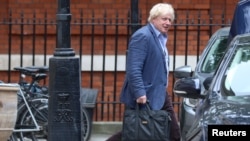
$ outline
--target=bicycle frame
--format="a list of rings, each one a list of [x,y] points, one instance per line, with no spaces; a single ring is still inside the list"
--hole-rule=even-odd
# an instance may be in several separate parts
[[[28,110],[28,111],[31,116],[33,123],[34,121],[35,127],[36,128],[24,129],[14,129],[13,132],[27,132],[36,131],[40,131],[40,129],[41,129],[36,120],[33,114],[27,101],[21,89],[19,89],[20,95],[21,93],[22,98],[24,101],[25,105]]]

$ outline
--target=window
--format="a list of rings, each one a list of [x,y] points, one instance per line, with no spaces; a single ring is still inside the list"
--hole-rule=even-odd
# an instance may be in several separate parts
[[[250,82],[249,84],[250,78],[250,74],[249,76],[250,70],[250,46],[239,46],[239,47],[236,51],[232,59],[225,76],[224,83],[224,88],[228,93],[226,94],[231,95],[250,95]]]
[[[206,55],[203,65],[202,63],[202,68],[201,72],[204,73],[209,73],[214,72],[217,67],[219,64],[220,60],[224,54],[224,53],[226,49],[227,42],[227,38],[221,38],[216,40],[207,54],[207,57]]]

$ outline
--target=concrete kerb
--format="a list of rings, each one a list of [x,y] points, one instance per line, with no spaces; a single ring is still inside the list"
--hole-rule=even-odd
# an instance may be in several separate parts
[[[122,127],[122,122],[93,122],[92,129],[92,134],[110,134],[110,135],[115,133],[119,131],[121,131]]]

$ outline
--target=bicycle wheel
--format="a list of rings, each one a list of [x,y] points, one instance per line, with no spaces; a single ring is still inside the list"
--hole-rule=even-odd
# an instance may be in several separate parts
[[[15,126],[14,130],[15,129],[21,129],[23,128],[20,123],[21,119],[25,113],[26,113],[27,109],[26,105],[22,97],[18,91],[18,105],[17,116]],[[10,141],[20,141],[20,133],[15,131],[13,131],[9,139],[7,140]]]
[[[82,141],[88,141],[90,137],[92,129],[91,122],[91,118],[89,117],[91,117],[89,113],[86,108],[82,108],[81,111],[82,111],[81,122],[82,126],[81,124],[82,136]]]
[[[36,141],[37,140],[47,140],[48,134],[48,99],[44,98],[39,98],[35,99],[32,99],[30,103],[29,101],[29,105],[33,115],[38,125],[40,126],[39,131],[21,132],[20,133],[20,139],[23,140],[23,139],[28,140]],[[22,115],[20,122],[21,129],[31,129],[35,128],[35,124],[30,113],[29,114],[28,108]]]
[[[18,138],[18,137],[17,133],[15,133],[13,132],[7,141],[19,141]]]

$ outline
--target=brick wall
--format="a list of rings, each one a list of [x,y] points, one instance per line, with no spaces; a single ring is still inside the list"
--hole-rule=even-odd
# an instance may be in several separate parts
[[[229,21],[232,17],[235,5],[238,0],[205,0],[207,1],[201,0],[139,0],[139,7],[141,15],[142,15],[143,23],[145,23],[150,9],[155,3],[160,2],[167,2],[172,3],[174,7],[178,16],[176,21],[177,23],[185,21],[186,18],[196,18],[197,20],[199,10],[201,21],[209,21],[209,14],[212,14],[214,21],[221,22],[222,18],[220,14],[225,13],[225,22]],[[126,19],[128,14],[128,10],[130,10],[130,0],[83,0],[70,0],[71,4],[72,21],[75,19],[80,18],[82,12],[83,17],[89,18],[93,17],[93,12],[96,19],[97,18],[103,18],[105,13],[108,18],[115,18],[117,15],[113,13],[119,12],[119,19]],[[35,18],[40,19],[44,19],[45,15],[49,22],[55,20],[57,9],[57,3],[49,0],[43,0],[42,2],[39,0],[2,0],[0,7],[1,10],[0,19],[9,17],[7,12],[11,10],[12,18],[16,18],[19,23],[22,16],[25,19],[34,17],[34,13],[36,13]],[[0,51],[0,53],[5,53],[4,49],[8,48],[7,37],[8,31],[5,27],[0,28],[2,34],[0,36],[0,43],[3,47]],[[190,46],[190,54],[194,54],[196,53],[191,51],[196,47],[195,41],[197,38],[196,34],[189,36],[189,40],[191,41],[188,46]],[[200,29],[204,31],[201,43],[204,47],[210,35],[207,33],[207,29]],[[36,33],[38,37],[43,38],[44,28],[42,25],[36,27]],[[51,54],[55,46],[54,38],[48,41],[48,53]],[[48,26],[47,32],[53,36],[57,35],[56,34],[56,25]],[[24,33],[28,36],[25,38],[32,38],[28,37],[32,32],[32,27],[28,25],[24,27]],[[20,26],[15,26],[12,31],[13,36],[20,34]],[[74,28],[74,26],[71,30],[71,34],[76,36],[79,35],[79,28]],[[72,38],[72,47],[78,50],[79,43]],[[95,30],[95,34],[102,35],[102,27]],[[127,34],[123,29],[119,29],[119,34]],[[181,47],[177,52],[177,54],[184,54]],[[114,33],[112,29],[107,29],[108,33],[112,35]],[[170,40],[168,45],[171,53],[172,42]],[[14,47],[13,51],[18,52],[18,46],[13,45]],[[85,35],[90,34],[90,27],[87,32],[85,28]],[[185,44],[180,42],[178,46],[185,46]],[[96,46],[100,47],[102,43],[96,43]],[[85,42],[85,46],[89,46],[89,42]],[[180,34],[179,38],[186,38]],[[197,29],[188,29],[196,32]],[[27,47],[27,53],[29,53],[29,47]],[[20,42],[17,37],[16,43]],[[178,30],[182,30],[186,27],[183,27]],[[107,42],[113,42],[112,39]],[[126,46],[126,44],[122,44],[120,45]],[[36,53],[43,53],[42,51]],[[100,50],[95,53],[101,52]],[[211,10],[214,13],[210,13]],[[170,29],[170,35],[172,34]],[[189,11],[187,14],[187,10]],[[40,43],[36,43],[39,45]]]
[[[221,13],[225,13],[225,22],[233,17],[234,8],[238,0],[139,0],[139,9],[144,23],[146,22],[149,11],[154,4],[160,2],[167,2],[172,3],[177,13],[176,22],[179,23],[184,22],[187,17],[196,19],[199,12],[201,21],[209,21],[209,14],[212,14],[215,22],[222,23]],[[36,18],[41,20],[41,22],[45,22],[43,17],[47,16],[48,22],[54,21],[57,11],[57,3],[53,1],[49,0],[1,0],[0,5],[0,19],[8,18],[10,9],[12,18],[16,18],[16,21],[11,22],[19,22],[22,15],[24,19],[33,18],[36,12]],[[130,6],[130,0],[71,0],[71,6],[72,22],[81,17],[81,11],[84,18],[92,18],[94,12],[95,18],[101,18],[105,15],[111,19],[116,17],[116,12],[119,12],[119,18],[126,20]],[[103,92],[101,88],[99,89],[99,93],[104,93],[105,97],[98,97],[97,101],[119,101],[119,93],[123,82],[124,72],[119,72],[116,92],[114,92],[113,85],[114,77],[111,71],[104,74],[100,72],[94,72],[94,82],[93,87],[100,87],[102,81],[102,75],[105,75],[105,88]],[[71,31],[72,35],[72,39],[71,43],[72,47],[76,52],[76,54],[89,54],[91,45],[90,39],[91,35],[91,28],[87,28],[84,32],[85,37],[83,45],[85,47],[83,52],[79,52],[79,42],[74,38],[79,38],[79,27],[72,27]],[[50,25],[47,30],[49,35],[47,38],[47,47],[46,54],[53,54],[56,46],[55,40],[56,32],[56,25]],[[192,55],[196,54],[197,41],[197,28],[190,27],[189,31],[191,31],[188,37],[188,55]],[[8,50],[8,29],[6,26],[0,25],[0,32],[2,33],[0,36],[0,54],[5,54]],[[44,39],[43,34],[45,31],[43,25],[41,25],[36,27],[36,38],[40,40],[35,44],[38,49],[36,49],[36,54],[44,54]],[[25,38],[24,45],[24,54],[31,54],[32,38],[32,28],[29,24],[24,27]],[[18,36],[20,33],[20,26],[14,26],[12,33],[12,53],[15,54],[20,52],[20,37]],[[181,27],[178,27],[178,33],[177,54],[184,54],[185,50],[185,26]],[[95,54],[101,54],[103,45],[102,36],[103,31],[102,27],[98,27],[95,31]],[[114,36],[113,38],[114,30],[112,26],[107,31],[110,36],[107,37],[107,54],[114,54]],[[126,33],[125,29],[120,29],[119,34],[121,37],[119,41],[119,50],[118,54],[125,54],[126,50]],[[205,47],[210,35],[207,28],[201,28],[201,36],[200,34],[201,42],[201,46]],[[82,87],[90,87],[90,83],[89,72],[82,72]],[[173,30],[170,29],[168,46],[170,54],[173,54]],[[104,117],[100,117],[99,113],[95,113],[95,120],[111,120],[107,117],[113,115],[105,114]],[[172,95],[172,84],[171,82],[168,91],[172,96],[173,102],[179,102],[180,98]],[[2,80],[6,81],[7,79],[5,70],[1,72]],[[17,74],[13,73],[12,82],[17,82]],[[107,106],[106,104],[104,108],[104,113],[109,113]],[[117,99],[112,99],[112,95],[116,95]],[[97,104],[99,110],[103,104]],[[172,74],[171,76],[169,82],[173,81]],[[117,114],[121,112],[118,109]],[[176,111],[179,110],[175,106]]]

